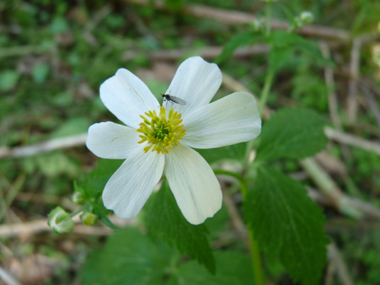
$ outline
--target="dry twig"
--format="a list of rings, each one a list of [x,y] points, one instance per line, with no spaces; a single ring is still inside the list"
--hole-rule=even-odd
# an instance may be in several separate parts
[[[2,280],[6,283],[4,284],[11,285],[19,285],[20,283],[16,281],[13,277],[4,270],[3,270],[1,266],[0,267],[0,280]]]
[[[380,155],[380,144],[375,142],[370,141],[356,136],[344,133],[337,130],[331,129],[333,128],[326,127],[324,130],[326,135],[328,138],[337,142],[356,147],[369,151],[375,152],[376,154]]]
[[[13,237],[34,235],[39,233],[46,232],[52,232],[52,229],[48,225],[48,219],[42,219],[40,220],[24,223],[10,224],[0,225],[0,238],[8,237]],[[80,224],[79,215],[73,218],[73,219],[76,224],[73,230],[73,233],[95,236],[104,236],[108,235],[114,231],[106,226],[93,226],[91,227]],[[132,225],[136,224],[136,219],[120,219],[115,216],[111,216],[110,219],[116,226],[121,227]]]
[[[341,120],[340,120],[338,112],[338,105],[337,98],[335,90],[335,86],[334,73],[333,68],[329,66],[326,66],[324,70],[324,74],[325,80],[328,90],[328,97],[330,116],[333,124],[335,128],[341,130],[342,126]],[[320,45],[321,52],[325,59],[330,59],[330,51],[328,46],[325,42],[321,42]]]
[[[206,47],[199,49],[179,49],[161,50],[152,52],[145,54],[145,55],[152,60],[163,61],[167,61],[176,60],[186,55],[192,54],[193,55],[198,55],[206,59],[213,59],[217,57],[222,51],[224,47]],[[264,44],[258,44],[250,47],[244,47],[236,49],[232,55],[232,56],[237,57],[245,57],[255,55],[263,54],[268,53],[269,49],[268,45]],[[138,52],[134,51],[128,51],[123,54],[123,60],[131,60],[137,56]]]
[[[332,243],[327,246],[328,251],[328,255],[331,263],[335,264],[335,268],[338,274],[338,276],[341,282],[341,284],[346,285],[351,285],[355,284],[352,281],[350,276],[346,265],[338,249],[334,243]]]
[[[248,238],[248,234],[246,228],[244,224],[237,208],[233,200],[229,194],[228,192],[223,190],[223,201],[226,206],[228,210],[231,222],[233,228],[239,236],[242,241],[244,241],[246,248],[250,248],[250,246]]]
[[[318,187],[330,200],[333,205],[341,212],[351,217],[356,219],[360,219],[365,216],[371,218],[380,219],[380,209],[368,203],[351,197],[342,192],[336,184],[334,180],[317,164],[313,158],[308,158],[299,161],[301,165],[309,175],[310,177]]]
[[[366,86],[362,85],[360,86],[363,93],[371,110],[374,115],[378,126],[380,127],[380,110],[378,106],[375,98],[371,91],[366,87]]]
[[[9,158],[22,157],[29,156],[41,153],[53,151],[54,150],[68,148],[76,146],[80,146],[84,145],[87,137],[87,133],[73,136],[57,139],[52,140],[29,146],[21,147],[10,148],[4,147],[0,147],[0,159],[5,158]]]
[[[360,74],[359,76],[360,64],[360,57],[361,47],[366,43],[373,40],[375,36],[371,34],[364,34],[366,35],[361,35],[355,38],[353,41],[350,58],[350,65],[349,69],[350,75],[348,97],[347,105],[348,121],[350,125],[356,122],[358,107],[357,95],[358,91],[358,85]]]
[[[197,5],[184,5],[181,10],[181,12],[200,18],[203,18],[221,21],[225,23],[234,25],[237,24],[249,24],[258,18],[251,14],[243,12],[227,10]],[[295,31],[303,35],[338,40],[348,41],[350,38],[350,33],[345,30],[313,25],[306,25],[302,28]],[[272,29],[277,29],[286,30],[290,27],[288,23],[280,20],[272,20],[271,25]],[[169,8],[163,1],[154,1],[153,4],[155,9],[162,10],[169,10]],[[148,0],[125,0],[126,2],[147,7],[151,2]]]

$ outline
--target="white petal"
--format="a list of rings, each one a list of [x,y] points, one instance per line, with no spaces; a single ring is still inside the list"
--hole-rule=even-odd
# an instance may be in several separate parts
[[[104,205],[108,209],[112,209],[119,218],[131,218],[137,215],[149,197],[152,191],[159,181],[162,175],[165,162],[165,158],[164,154],[159,154],[150,151],[144,153],[143,149],[146,145],[142,144],[129,155],[127,159],[113,175],[107,183],[102,196]]]
[[[201,149],[215,148],[251,140],[257,137],[261,131],[261,121],[255,99],[253,95],[245,92],[236,92],[212,103],[201,107],[187,115],[183,120],[184,127],[186,131],[186,135],[180,143],[188,146]]]
[[[191,57],[185,60],[179,67],[166,93],[167,94],[177,97],[186,101],[186,105],[183,105],[167,103],[168,107],[173,107],[173,109],[178,111],[184,115],[193,109],[209,103],[219,88],[222,82],[222,73],[216,64],[207,62],[202,58],[198,56],[194,57]]]
[[[178,145],[171,150],[166,156],[166,160],[165,173],[172,191],[179,207],[186,219],[192,224],[198,224],[203,223],[206,218],[211,217],[221,208],[222,202],[222,194],[219,182],[216,177],[211,168],[201,155],[186,146]]]
[[[88,131],[88,136],[86,140],[86,144],[87,148],[97,156],[102,158],[115,159],[126,159],[131,152],[138,146],[138,141],[140,141],[139,134],[136,130],[122,125],[116,124],[112,122],[104,122],[91,125]]]
[[[158,110],[159,106],[159,103],[146,85],[141,80],[128,70],[124,69],[119,69],[114,76],[106,80],[100,87],[100,98],[108,109],[120,120],[127,125],[137,129],[142,120],[139,116],[150,110]]]

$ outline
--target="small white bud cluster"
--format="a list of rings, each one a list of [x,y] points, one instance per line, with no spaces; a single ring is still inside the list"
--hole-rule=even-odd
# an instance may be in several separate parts
[[[295,28],[302,28],[304,24],[309,24],[313,22],[314,21],[314,17],[312,13],[308,11],[303,11],[300,15],[294,18],[295,26]]]
[[[256,19],[251,22],[251,27],[256,31],[258,31],[263,30],[265,25],[264,25],[263,21],[259,19]]]

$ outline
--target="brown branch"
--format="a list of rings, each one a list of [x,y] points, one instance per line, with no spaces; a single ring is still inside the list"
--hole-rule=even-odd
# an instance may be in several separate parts
[[[380,110],[378,106],[375,98],[371,91],[365,86],[363,84],[360,86],[363,93],[364,94],[370,109],[374,115],[378,126],[380,127]]]
[[[351,124],[355,123],[357,118],[358,104],[357,98],[358,94],[358,85],[360,74],[359,75],[360,67],[360,56],[361,48],[364,44],[369,42],[376,38],[376,36],[369,34],[365,34],[357,37],[353,40],[353,42],[350,57],[350,65],[349,69],[350,77],[348,89],[349,89],[348,93],[347,104],[348,122]]]
[[[332,67],[328,66],[326,66],[324,70],[324,72],[325,82],[328,89],[328,96],[329,108],[331,120],[335,128],[341,130],[342,126],[341,120],[340,120],[338,112],[338,103],[335,88],[334,72]],[[330,51],[328,46],[325,42],[321,42],[320,45],[321,52],[325,59],[329,60],[330,58]]]
[[[0,281],[2,280],[4,281],[6,285],[19,285],[20,283],[15,280],[17,279],[15,279],[0,266]],[[3,284],[2,282],[1,284]]]
[[[329,259],[331,260],[331,262],[335,264],[335,267],[338,274],[338,276],[341,282],[341,284],[346,285],[352,285],[354,284],[351,279],[349,272],[345,263],[338,249],[334,243],[332,243],[327,246]]]
[[[234,25],[243,24],[249,24],[258,18],[254,15],[244,12],[234,11],[198,5],[184,5],[180,11],[195,17],[217,20],[225,23]],[[297,33],[308,36],[347,41],[350,39],[350,33],[345,30],[313,25],[306,25],[302,28],[295,31]],[[272,20],[271,25],[272,29],[288,30],[289,26],[287,22],[279,20]],[[154,1],[153,3],[154,9],[166,11],[171,9],[161,1]],[[148,6],[151,2],[148,0],[125,0],[126,2],[142,6]]]
[[[239,236],[241,240],[245,243],[246,248],[250,249],[250,245],[249,243],[247,230],[243,222],[237,207],[228,192],[223,190],[223,199],[224,203],[226,206],[230,215],[231,224],[233,228]]]
[[[347,215],[356,219],[361,219],[365,216],[376,219],[380,219],[380,209],[368,203],[351,197],[342,192],[340,188],[336,184],[334,180],[317,164],[313,158],[308,158],[299,161],[301,165],[309,175],[310,177],[318,187],[330,200],[333,205],[341,212]]]
[[[44,232],[51,232],[52,230],[48,225],[48,219],[42,219],[36,221],[21,223],[0,225],[0,238],[8,237],[13,237],[33,235]],[[103,236],[108,235],[113,232],[113,230],[103,225],[99,226],[92,226],[92,227],[81,225],[79,219],[78,215],[72,219],[76,223],[73,230],[73,233],[88,235],[97,236]],[[136,219],[120,219],[115,216],[111,216],[110,219],[116,226],[121,227],[132,225],[136,224]]]
[[[77,135],[48,141],[29,146],[21,147],[10,148],[4,147],[0,147],[0,159],[4,158],[8,158],[21,157],[29,156],[41,153],[49,152],[54,150],[67,148],[76,146],[80,146],[84,145],[87,137],[87,133]]]
[[[337,130],[331,129],[333,128],[326,127],[324,130],[326,135],[328,138],[337,142],[356,147],[369,151],[375,152],[376,154],[380,155],[380,144],[375,142],[370,141],[356,136],[344,133]]]
[[[169,61],[176,60],[182,57],[186,54],[195,54],[200,56],[206,59],[213,59],[217,57],[222,51],[224,47],[204,47],[206,48],[194,49],[178,49],[164,50],[149,52],[145,54],[149,59],[154,60]],[[246,47],[238,48],[231,56],[242,58],[240,57],[246,57],[254,55],[264,54],[269,51],[268,45],[264,44],[258,44],[250,47]],[[137,51],[128,51],[123,54],[122,58],[125,60],[130,60],[136,57],[140,53]]]

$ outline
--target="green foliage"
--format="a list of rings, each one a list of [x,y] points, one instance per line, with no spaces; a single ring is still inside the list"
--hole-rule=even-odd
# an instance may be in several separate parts
[[[50,69],[49,65],[48,65],[44,63],[39,63],[35,65],[34,64],[32,71],[32,76],[35,82],[38,83],[43,83],[46,79],[48,75]]]
[[[63,137],[67,137],[73,135],[84,133],[86,132],[90,125],[90,124],[89,120],[85,117],[81,117],[77,118],[72,118],[63,123],[58,129],[51,133],[50,137],[53,139]]]
[[[208,230],[204,224],[198,225],[192,225],[184,218],[167,183],[165,182],[157,194],[153,195],[148,203],[145,207],[146,211],[145,215],[146,225],[149,234],[156,239],[159,238],[168,243],[173,247],[177,248],[182,254],[186,254],[200,263],[205,265],[212,274],[215,274],[216,269],[215,264],[215,260],[209,243],[207,238]]]
[[[154,241],[133,228],[125,228],[117,232],[113,235],[109,237],[104,247],[93,252],[88,256],[85,264],[80,273],[83,280],[83,285],[88,284],[95,285],[99,284],[116,285],[122,284],[135,285],[185,285],[189,284],[206,285],[221,285],[240,284],[253,285],[252,265],[249,257],[238,252],[215,252],[216,265],[219,269],[215,275],[208,272],[205,268],[195,261],[180,261],[180,257],[176,251],[171,249],[165,244],[158,240]]]
[[[269,260],[280,260],[280,261],[295,281],[300,281],[304,284],[317,284],[326,261],[326,249],[327,239],[323,230],[324,217],[320,208],[308,197],[306,189],[302,185],[279,172],[267,167],[263,166],[258,169],[258,172],[254,187],[249,191],[244,204],[244,213],[246,222],[251,226],[255,237],[264,251]]]
[[[296,74],[292,79],[293,90],[292,93],[292,97],[305,107],[314,107],[321,111],[327,110],[328,102],[328,91],[325,82],[317,75],[310,72],[306,72],[304,73]]]
[[[164,284],[165,277],[173,260],[179,257],[169,247],[161,242],[154,243],[147,237],[138,232],[138,230],[133,228],[126,228],[109,237],[105,246],[101,249],[94,252],[89,255],[81,273],[83,280],[83,284],[100,285],[106,284],[109,285],[132,284],[141,285]]]
[[[322,55],[317,45],[310,41],[296,34],[280,30],[275,30],[277,31],[273,31],[268,39],[270,45],[269,60],[269,70],[276,71],[281,69],[289,63],[295,53],[300,53],[308,57],[314,61],[314,64],[318,64],[322,66],[330,64],[331,66],[331,62],[325,59]]]
[[[246,143],[239,143],[241,144],[237,144],[229,146],[219,148],[209,149],[196,149],[209,164],[211,164],[225,159],[242,160],[244,157],[246,149]]]
[[[98,162],[98,167],[94,168],[87,176],[85,179],[78,184],[74,181],[74,187],[75,191],[80,193],[83,200],[80,204],[89,203],[90,205],[90,210],[96,215],[97,215],[102,222],[109,227],[116,229],[117,227],[111,222],[107,216],[111,212],[104,208],[101,198],[101,194],[106,184],[109,179],[113,174],[120,166],[123,160],[100,159]]]
[[[193,261],[187,262],[179,267],[175,275],[169,280],[168,285],[229,285],[236,284],[253,285],[254,277],[252,271],[252,265],[249,257],[240,253],[227,251],[225,252],[215,252],[216,265],[218,269],[216,275],[212,275],[206,270]]]
[[[0,90],[3,91],[10,91],[16,85],[20,75],[19,74],[17,71],[11,70],[6,70],[0,74]]]
[[[177,11],[182,8],[185,3],[185,0],[165,0],[165,4],[171,9],[175,11]]]
[[[64,174],[71,177],[75,177],[78,170],[78,165],[61,151],[57,151],[55,152],[49,153],[36,156],[27,157],[22,160],[22,163],[26,173],[31,174],[38,170],[39,171],[46,176],[52,178],[57,177]]]
[[[75,190],[83,194],[85,201],[89,201],[99,198],[106,184],[109,179],[113,174],[120,166],[123,160],[99,159],[98,162],[98,166],[91,171],[84,180],[76,185],[75,183]]]
[[[300,108],[287,108],[279,111],[270,118],[263,127],[262,132],[259,138],[259,144],[257,148],[257,154],[256,161],[267,161],[280,158],[288,158],[301,159],[312,155],[318,152],[324,148],[327,142],[327,139],[324,134],[323,128],[326,123],[325,119],[313,111]]]
[[[258,42],[260,34],[254,31],[247,31],[249,32],[245,32],[238,34],[231,39],[226,45],[225,43],[223,50],[215,60],[216,64],[220,64],[232,55],[235,50],[240,47],[250,45]]]

